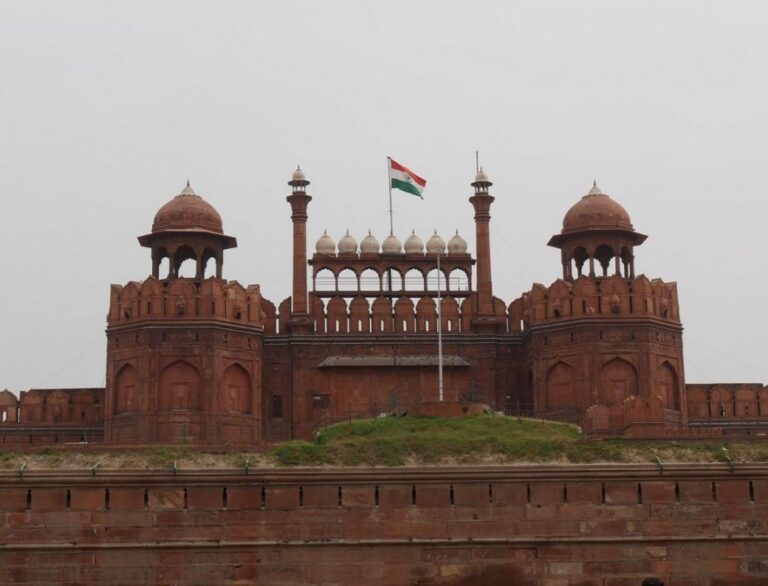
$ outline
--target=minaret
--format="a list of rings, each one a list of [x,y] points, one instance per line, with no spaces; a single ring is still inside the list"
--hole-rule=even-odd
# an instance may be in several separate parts
[[[475,211],[476,233],[476,259],[477,263],[476,276],[477,281],[476,292],[476,315],[473,325],[480,330],[495,330],[498,324],[494,315],[491,268],[489,228],[490,216],[490,206],[496,199],[487,192],[492,184],[481,167],[475,176],[475,181],[471,184],[475,190],[475,194],[470,199]]]
[[[288,324],[291,331],[295,333],[310,333],[312,325],[308,311],[307,266],[306,224],[308,217],[307,211],[308,205],[312,198],[306,192],[306,186],[310,184],[299,165],[288,183],[292,188],[292,194],[285,198],[291,206],[293,227],[293,272],[292,311]]]

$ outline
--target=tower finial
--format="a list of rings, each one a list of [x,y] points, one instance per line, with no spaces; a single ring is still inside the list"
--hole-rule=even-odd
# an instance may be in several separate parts
[[[304,192],[306,187],[310,182],[306,180],[305,174],[301,168],[299,163],[296,169],[293,173],[292,177],[288,184],[293,187],[293,192],[295,193]]]

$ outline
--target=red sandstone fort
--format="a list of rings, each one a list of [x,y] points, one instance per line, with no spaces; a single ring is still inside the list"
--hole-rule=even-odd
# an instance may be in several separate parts
[[[152,274],[143,281],[112,286],[108,316],[106,388],[46,389],[0,393],[0,443],[10,447],[79,442],[136,445],[168,443],[220,448],[311,436],[317,427],[343,419],[391,413],[469,414],[481,406],[503,412],[578,422],[590,435],[663,438],[761,433],[768,422],[768,390],[759,384],[685,385],[679,306],[675,285],[636,272],[635,248],[644,242],[624,208],[595,186],[566,212],[561,229],[548,243],[561,251],[561,271],[551,286],[537,285],[509,304],[493,296],[490,254],[491,183],[483,172],[474,180],[475,259],[460,234],[449,239],[387,236],[381,244],[369,233],[359,244],[347,233],[337,243],[324,233],[307,259],[308,181],[299,169],[289,183],[293,228],[293,290],[277,307],[261,295],[260,287],[223,279],[224,251],[237,245],[225,232],[220,215],[188,186],[156,213],[151,231],[138,240],[151,251]],[[97,462],[92,469],[0,470],[0,584],[123,584],[408,586],[640,586],[647,579],[670,586],[743,586],[768,583],[768,472],[764,463],[666,463],[285,469],[98,469],[99,448],[81,450]],[[438,402],[438,318],[443,342],[444,402]],[[195,264],[194,278],[182,278],[182,263]]]
[[[676,285],[638,272],[634,252],[647,237],[636,231],[625,208],[595,186],[566,212],[560,230],[547,244],[560,250],[561,266],[552,285],[535,284],[510,304],[494,296],[491,266],[491,182],[481,169],[471,185],[475,224],[475,258],[458,232],[446,242],[436,233],[425,242],[413,233],[403,243],[391,233],[381,243],[370,233],[358,243],[348,232],[336,242],[324,233],[308,259],[306,227],[310,200],[305,174],[298,168],[289,182],[293,243],[293,294],[276,305],[261,295],[260,287],[223,278],[224,252],[236,246],[236,238],[225,234],[220,214],[189,186],[157,211],[150,232],[139,237],[140,245],[150,249],[151,274],[143,281],[111,286],[107,331],[106,388],[44,389],[0,393],[0,441],[7,446],[79,441],[120,444],[183,443],[206,445],[244,444],[310,437],[317,428],[339,420],[391,412],[431,412],[438,400],[437,315],[442,318],[445,407],[455,406],[458,413],[480,403],[496,411],[578,422],[591,434],[661,437],[748,432],[768,425],[768,389],[759,384],[685,385],[681,319]],[[179,271],[183,262],[195,263],[195,277],[182,278]],[[442,313],[437,312],[438,282],[442,293]]]

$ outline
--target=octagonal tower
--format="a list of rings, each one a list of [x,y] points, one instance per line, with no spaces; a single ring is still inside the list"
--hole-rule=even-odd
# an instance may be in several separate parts
[[[162,207],[155,216],[151,233],[140,237],[138,242],[152,250],[152,275],[144,281],[112,286],[107,331],[108,340],[105,409],[105,438],[107,442],[142,444],[150,443],[245,444],[257,441],[260,436],[261,384],[261,354],[264,329],[261,294],[257,284],[245,288],[236,281],[222,279],[223,251],[236,246],[236,239],[224,234],[221,217],[213,207],[194,192],[188,182],[183,191]],[[193,261],[195,268],[193,277],[180,277],[184,261]],[[212,259],[215,263],[215,275],[206,276],[206,267]],[[161,260],[168,258],[167,274],[160,275]]]

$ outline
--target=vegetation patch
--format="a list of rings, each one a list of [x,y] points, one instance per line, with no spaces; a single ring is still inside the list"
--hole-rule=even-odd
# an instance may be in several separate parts
[[[311,442],[295,440],[282,443],[266,451],[229,451],[221,453],[180,446],[157,446],[134,449],[127,449],[93,446],[80,450],[72,446],[43,448],[32,452],[10,449],[0,450],[0,469],[17,470],[24,464],[25,470],[46,469],[154,469],[254,469],[281,466],[370,466],[499,465],[519,463],[680,463],[735,462],[768,462],[768,442],[764,440],[746,441],[685,441],[598,439],[585,439],[577,426],[559,422],[485,414],[470,417],[446,418],[410,416],[355,420],[321,428]]]

